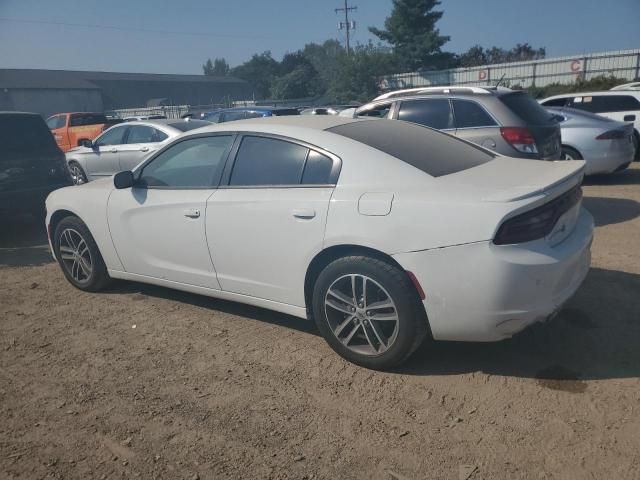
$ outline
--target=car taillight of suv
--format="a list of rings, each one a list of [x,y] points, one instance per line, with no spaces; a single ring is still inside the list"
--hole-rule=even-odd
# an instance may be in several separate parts
[[[523,127],[501,127],[500,132],[503,138],[513,147],[519,152],[531,154],[538,154],[538,149],[535,140],[527,128]]]

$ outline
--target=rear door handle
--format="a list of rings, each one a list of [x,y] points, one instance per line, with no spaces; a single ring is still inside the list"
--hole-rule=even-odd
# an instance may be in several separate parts
[[[149,147],[145,146],[144,146],[140,148],[140,151],[145,152],[149,151]]]
[[[292,211],[292,215],[296,218],[303,219],[310,219],[315,218],[316,214],[315,210],[311,209],[295,209]]]
[[[200,210],[195,208],[189,208],[191,209],[186,209],[184,212],[184,216],[190,218],[199,218],[200,216]]]

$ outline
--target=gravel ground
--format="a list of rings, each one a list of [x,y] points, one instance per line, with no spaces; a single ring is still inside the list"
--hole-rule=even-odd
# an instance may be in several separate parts
[[[565,479],[640,479],[640,164],[630,170],[607,178],[590,179],[585,187],[585,205],[597,219],[592,268],[583,286],[553,322],[534,326],[513,339],[495,344],[426,343],[406,365],[392,373],[371,372],[343,361],[331,351],[309,322],[264,310],[155,287],[122,282],[101,294],[82,293],[68,284],[48,254],[40,226],[25,221],[1,227],[0,242],[0,478],[48,478],[279,479]]]

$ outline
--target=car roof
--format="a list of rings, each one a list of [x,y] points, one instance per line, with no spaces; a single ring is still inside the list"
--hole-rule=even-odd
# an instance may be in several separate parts
[[[291,127],[315,130],[326,130],[338,126],[353,122],[372,121],[379,121],[379,119],[354,119],[346,117],[341,117],[333,115],[310,116],[303,116],[295,115],[293,116],[285,116],[263,117],[240,120],[218,124],[212,124],[190,132],[200,132],[201,133],[211,131],[232,130],[241,131],[250,126],[258,131],[263,127],[277,126],[280,127]]]
[[[552,99],[559,98],[570,98],[588,96],[609,96],[613,95],[617,96],[622,95],[630,95],[640,97],[640,90],[608,90],[604,91],[578,92],[554,95],[540,100],[542,102]]]
[[[517,91],[505,87],[495,86],[440,86],[438,87],[421,87],[397,90],[385,93],[376,97],[372,101],[404,97],[408,97],[424,95],[501,95]]]

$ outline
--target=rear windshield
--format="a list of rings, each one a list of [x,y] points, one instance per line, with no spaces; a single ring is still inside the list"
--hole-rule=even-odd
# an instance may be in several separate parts
[[[527,94],[523,92],[517,92],[500,96],[499,98],[510,110],[527,123],[535,125],[540,125],[552,123],[552,116],[531,97]]]
[[[281,109],[277,110],[273,110],[271,115],[278,116],[299,115],[301,115],[300,114],[299,110],[295,109]]]
[[[211,122],[206,121],[202,120],[184,120],[179,122],[173,123],[169,123],[168,126],[184,132],[206,126],[211,125]]]
[[[41,117],[34,115],[0,115],[0,162],[4,153],[9,153],[52,152],[57,151],[57,147],[50,131],[45,122]]]
[[[90,125],[99,124],[103,124],[107,123],[106,115],[101,114],[73,114],[70,119],[70,127]]]
[[[471,168],[486,163],[496,157],[492,154],[474,145],[438,131],[412,123],[385,119],[377,119],[366,121],[349,123],[326,130],[355,140],[393,156],[413,166],[434,177],[443,176]]]

